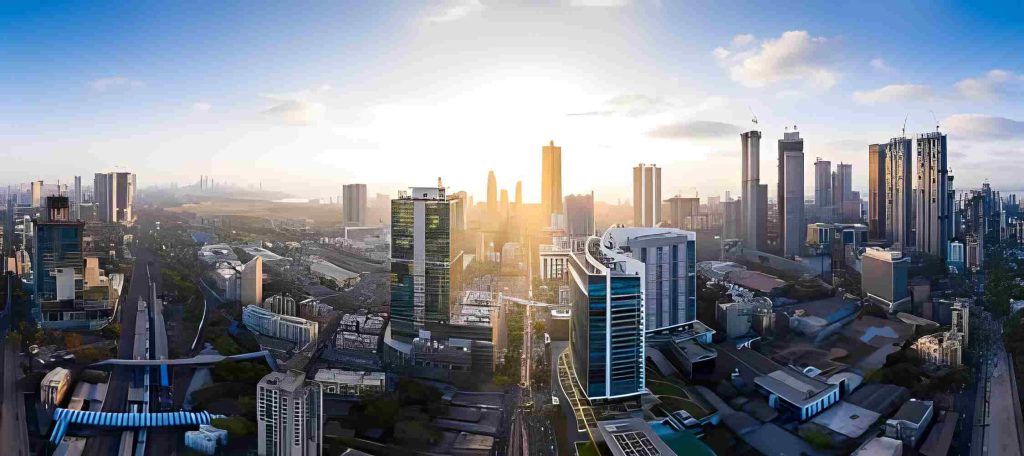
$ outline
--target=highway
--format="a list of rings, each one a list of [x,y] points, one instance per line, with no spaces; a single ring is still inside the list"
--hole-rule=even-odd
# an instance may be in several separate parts
[[[3,455],[27,456],[29,452],[29,445],[23,396],[16,391],[17,374],[20,370],[18,360],[18,345],[12,341],[5,341],[3,349],[3,364],[2,381],[3,385],[2,410],[0,414],[0,438],[3,443]]]
[[[160,275],[157,258],[150,252],[140,247],[135,247],[135,262],[128,292],[124,295],[119,317],[121,332],[117,349],[117,358],[122,359],[134,359],[136,323],[139,299],[146,301],[151,300],[150,282],[158,283]],[[116,366],[112,369],[102,412],[125,412],[129,387],[132,382],[135,368],[127,366]],[[120,450],[122,431],[111,432],[107,430],[87,439],[84,455],[111,456],[121,454]]]

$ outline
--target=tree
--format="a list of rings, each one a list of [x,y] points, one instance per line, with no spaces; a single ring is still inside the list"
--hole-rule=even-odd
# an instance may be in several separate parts
[[[235,416],[233,417],[213,419],[211,424],[216,427],[228,431],[229,437],[232,439],[236,439],[248,436],[252,434],[256,431],[256,426],[252,421],[240,416]]]
[[[72,351],[79,349],[81,346],[82,340],[81,335],[75,333],[67,332],[63,334],[63,340],[65,348]]]

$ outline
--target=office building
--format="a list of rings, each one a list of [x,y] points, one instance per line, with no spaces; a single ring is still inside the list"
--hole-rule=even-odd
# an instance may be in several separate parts
[[[840,393],[838,384],[828,383],[805,374],[793,368],[786,367],[754,378],[755,388],[770,399],[768,405],[778,410],[783,414],[791,416],[801,421],[806,421],[838,402]]]
[[[913,245],[912,207],[912,169],[911,140],[904,137],[898,137],[890,140],[886,147],[885,155],[886,159],[885,170],[886,223],[885,227],[886,237],[892,248],[907,253]]]
[[[759,175],[760,164],[759,157],[759,152],[761,133],[757,131],[750,131],[741,134],[742,146],[742,158],[741,175],[742,186],[741,204],[743,205],[742,216],[744,247],[756,250],[760,250],[766,248],[767,224],[767,186],[760,184]]]
[[[421,330],[430,330],[429,326],[446,324],[450,319],[450,306],[461,291],[462,252],[452,245],[451,206],[443,187],[414,187],[392,201],[391,240],[391,288],[390,292],[392,333],[395,339],[405,342],[410,342],[419,336]]]
[[[542,147],[542,169],[541,192],[541,202],[545,217],[549,219],[552,214],[563,214],[562,186],[561,153],[561,148],[554,145],[552,140],[548,145]]]
[[[814,163],[815,187],[815,209],[817,220],[825,222],[832,220],[832,175],[831,162],[826,160],[822,160],[819,156]]]
[[[46,220],[38,219],[33,220],[35,233],[33,237],[35,257],[33,263],[33,293],[35,301],[34,312],[36,320],[46,329],[55,329],[51,322],[56,325],[63,321],[79,319],[84,320],[99,316],[81,309],[84,287],[84,270],[85,262],[82,252],[82,245],[84,226],[82,222],[56,217],[46,217]],[[65,209],[67,205],[67,197],[50,197],[47,202]],[[54,214],[62,214],[59,208]]]
[[[950,193],[950,178],[947,166],[947,136],[938,132],[933,132],[920,135],[917,140],[917,199],[915,207],[916,239],[916,250],[942,258],[946,252],[952,229],[952,197]]]
[[[886,234],[886,187],[885,183],[886,161],[886,144],[871,144],[868,151],[869,161],[868,212],[869,237],[876,240],[884,239]]]
[[[135,174],[124,172],[112,172],[108,173],[95,173],[94,178],[94,204],[98,205],[98,218],[101,222],[130,224],[134,222],[134,203],[136,183],[136,178]]]
[[[594,204],[594,199],[593,192],[588,194],[570,195],[565,196],[566,234],[572,238],[583,238],[595,235]]]
[[[970,307],[970,299],[959,298],[951,305],[951,332],[957,334],[961,337],[961,341],[964,348],[968,347],[969,333]]]
[[[894,416],[886,421],[883,427],[885,436],[891,438],[902,441],[908,448],[915,449],[922,441],[934,416],[934,402],[915,399],[911,399],[903,404]]]
[[[262,270],[263,262],[262,257],[257,255],[244,265],[238,275],[240,280],[239,289],[240,301],[242,305],[260,305],[263,301],[263,275]]]
[[[490,217],[498,213],[498,197],[496,179],[494,171],[490,170],[488,173],[487,188],[487,198],[486,202],[487,212]]]
[[[806,225],[804,210],[804,164],[803,141],[797,131],[790,132],[786,131],[783,139],[778,140],[778,194],[777,199],[780,240],[780,250],[783,256],[788,257],[799,256],[805,243]]]
[[[643,263],[644,269],[645,328],[649,331],[677,325],[696,320],[696,234],[691,231],[685,231],[673,228],[638,228],[612,227],[605,232],[603,246],[625,254]]]
[[[44,376],[40,384],[40,401],[43,406],[50,410],[60,406],[71,384],[71,372],[67,369],[60,367],[55,367]]]
[[[847,202],[853,200],[852,183],[852,165],[849,164],[839,163],[832,175],[832,196],[833,220],[841,222],[854,222],[858,220],[847,209]]]
[[[347,184],[343,186],[343,201],[342,205],[343,215],[343,222],[345,226],[366,226],[367,220],[367,190],[365,184]]]
[[[863,291],[869,298],[891,310],[909,305],[910,300],[907,277],[910,261],[909,257],[896,250],[888,250],[872,247],[866,249],[862,256],[862,264],[861,287]]]
[[[661,174],[661,168],[653,164],[648,165],[642,163],[633,168],[633,193],[634,215],[634,226],[641,227],[655,227],[661,219],[661,191],[662,187]]]
[[[314,321],[292,316],[279,314],[255,305],[248,305],[243,308],[242,322],[249,330],[268,337],[285,340],[294,343],[297,351],[311,343],[317,343],[318,324]]]
[[[314,380],[321,386],[323,394],[331,394],[357,397],[382,393],[385,391],[386,377],[384,372],[373,372],[351,371],[336,369],[317,369]]]
[[[741,239],[743,235],[742,226],[742,205],[740,200],[728,200],[722,202],[723,221],[722,224],[722,239]]]
[[[645,342],[644,263],[623,253],[606,232],[603,238],[589,237],[582,252],[571,254],[569,264],[572,309],[570,327],[570,352],[575,380],[591,402],[637,397],[645,390]]]
[[[963,274],[966,270],[966,251],[964,243],[960,241],[951,241],[948,245],[946,260],[946,266],[952,271],[955,269],[956,273]]]
[[[669,212],[667,220],[672,227],[683,229],[695,229],[697,218],[700,214],[700,205],[699,198],[686,198],[679,196],[675,196],[665,201],[668,205]]]
[[[322,392],[316,383],[306,384],[304,372],[298,371],[286,372],[272,372],[263,377],[257,385],[257,423],[258,445],[257,454],[261,456],[317,456],[322,454],[323,426]]]
[[[668,455],[677,454],[662,439],[649,423],[640,418],[632,417],[627,417],[597,422],[596,426],[599,431],[594,437],[605,444],[612,456],[639,456]]]

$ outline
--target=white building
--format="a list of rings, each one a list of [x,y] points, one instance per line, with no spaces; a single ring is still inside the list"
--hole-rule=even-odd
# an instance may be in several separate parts
[[[915,448],[920,444],[925,433],[934,416],[934,409],[933,402],[914,399],[904,403],[894,417],[885,421],[883,428],[887,437],[899,440],[911,448]]]
[[[301,318],[278,314],[255,305],[247,305],[243,310],[242,322],[250,330],[266,336],[291,341],[300,349],[311,342],[315,343],[317,339],[318,327],[316,322],[307,320]]]
[[[319,369],[315,375],[315,381],[321,385],[324,394],[333,394],[355,396],[360,396],[370,394],[384,393],[386,381],[384,372],[372,372],[350,371],[335,369]]]
[[[184,438],[186,447],[206,455],[213,455],[216,453],[218,446],[228,445],[228,432],[210,425],[200,425],[199,431],[186,431]]]
[[[60,367],[56,367],[45,375],[40,384],[40,400],[43,406],[50,408],[57,407],[62,401],[66,393],[70,386],[70,370]]]
[[[258,456],[316,456],[322,454],[323,414],[321,389],[316,383],[306,384],[304,373],[296,370],[286,372],[272,372],[261,379],[257,386],[257,410]]]
[[[298,312],[296,302],[293,297],[277,294],[264,300],[261,307],[272,312],[283,315],[294,316],[298,316]]]
[[[240,273],[240,298],[241,304],[246,305],[254,304],[257,305],[261,304],[263,300],[263,293],[262,289],[263,281],[262,267],[263,263],[262,257],[257,255],[244,265]]]
[[[801,421],[806,421],[839,401],[839,385],[827,383],[791,368],[784,368],[763,376],[756,377],[754,381],[756,388],[767,396],[769,406],[784,412],[790,413]]]
[[[914,342],[911,348],[923,362],[935,364],[941,366],[949,366],[955,368],[961,366],[963,346],[962,336],[954,331],[948,331],[940,333],[924,336]]]

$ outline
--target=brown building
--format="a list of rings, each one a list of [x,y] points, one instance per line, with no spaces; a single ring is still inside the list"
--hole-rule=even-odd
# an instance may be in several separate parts
[[[868,214],[869,238],[874,239],[884,239],[886,231],[886,184],[885,180],[886,170],[886,144],[870,144],[869,149],[869,184],[868,197],[869,201]]]

